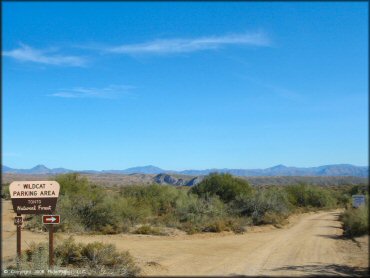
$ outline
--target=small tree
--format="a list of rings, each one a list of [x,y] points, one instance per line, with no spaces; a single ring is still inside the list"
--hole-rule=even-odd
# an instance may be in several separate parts
[[[224,174],[212,173],[201,182],[192,188],[190,192],[202,197],[206,197],[208,195],[217,195],[220,199],[226,203],[233,201],[237,196],[244,195],[249,196],[252,192],[252,188],[247,181],[239,178],[234,177],[229,174]]]

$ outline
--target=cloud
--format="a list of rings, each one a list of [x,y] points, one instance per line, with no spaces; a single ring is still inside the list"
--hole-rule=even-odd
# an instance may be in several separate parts
[[[53,97],[68,98],[94,98],[111,99],[115,99],[120,97],[124,95],[127,96],[132,94],[131,90],[136,88],[132,86],[120,85],[111,85],[104,88],[90,88],[78,87],[70,89],[62,89],[55,93],[48,95]]]
[[[263,33],[259,32],[257,33],[249,33],[218,36],[214,36],[186,39],[170,39],[156,40],[139,44],[126,44],[105,49],[106,52],[122,54],[160,54],[183,53],[207,50],[218,49],[226,46],[237,45],[264,46],[270,46],[270,39]]]
[[[21,44],[19,48],[8,51],[3,51],[3,56],[10,57],[19,61],[26,62],[31,62],[51,65],[64,66],[74,66],[78,67],[86,65],[86,61],[83,57],[64,55],[56,54],[55,51],[57,50],[41,50],[35,49],[25,44]]]

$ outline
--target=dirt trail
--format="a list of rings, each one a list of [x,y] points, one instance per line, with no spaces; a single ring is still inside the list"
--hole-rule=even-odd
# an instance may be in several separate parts
[[[159,276],[170,275],[247,275],[290,276],[323,274],[346,275],[352,276],[361,272],[367,265],[368,260],[367,237],[362,237],[363,244],[357,244],[351,241],[339,239],[342,233],[338,219],[339,211],[331,211],[329,212],[310,213],[293,218],[292,224],[282,229],[264,228],[258,228],[242,235],[237,235],[228,233],[169,236],[119,235],[74,235],[77,242],[102,241],[115,244],[119,250],[128,250],[135,258],[142,269],[142,275],[155,275]],[[11,207],[10,202],[3,202],[3,215],[2,248],[4,263],[7,257],[15,255],[15,227],[13,223],[14,214]],[[22,231],[23,249],[32,241],[38,242],[42,241],[47,242],[47,234]],[[57,238],[66,238],[68,234],[58,234]]]

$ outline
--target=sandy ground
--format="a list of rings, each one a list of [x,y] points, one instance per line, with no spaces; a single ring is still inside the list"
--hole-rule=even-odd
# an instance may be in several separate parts
[[[77,242],[84,242],[101,241],[115,244],[119,250],[127,250],[132,254],[142,270],[141,275],[171,276],[182,275],[211,275],[215,276],[240,275],[296,276],[307,275],[332,275],[357,276],[366,274],[368,263],[368,236],[361,237],[354,240],[343,240],[341,225],[338,220],[339,210],[326,212],[309,213],[291,217],[290,224],[283,228],[279,229],[270,226],[256,227],[241,235],[229,233],[163,236],[129,235],[124,234],[116,235],[73,235]],[[16,242],[16,228],[13,223],[14,214],[10,202],[5,200],[2,205],[2,261],[6,265],[11,257],[15,256]],[[22,231],[22,250],[26,249],[30,242],[47,242],[48,238],[47,233],[39,233],[27,231]],[[55,244],[69,234],[57,233]]]

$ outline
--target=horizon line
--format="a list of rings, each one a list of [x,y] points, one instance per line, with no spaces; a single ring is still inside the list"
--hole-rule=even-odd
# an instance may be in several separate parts
[[[230,168],[226,167],[198,168],[200,169],[192,168],[188,168],[173,170],[175,169],[166,169],[151,164],[140,166],[135,166],[118,169],[104,169],[100,170],[90,169],[82,169],[77,170],[63,167],[64,166],[50,168],[44,164],[38,164],[32,167],[28,168],[18,168],[10,167],[4,164],[1,165],[11,169],[22,170],[29,170],[39,166],[42,166],[50,170],[57,169],[62,169],[79,172],[88,171],[95,171],[99,172],[106,171],[123,171],[128,170],[133,168],[137,168],[154,167],[164,171],[172,171],[176,172],[191,171],[195,171],[218,170],[263,170],[280,166],[288,168],[314,168],[326,166],[334,166],[345,165],[357,167],[369,167],[369,165],[359,165],[348,163],[335,163],[333,164],[325,164],[313,166],[289,166],[282,164],[278,164],[268,167],[256,167],[252,168],[248,167],[245,168],[233,167]]]

